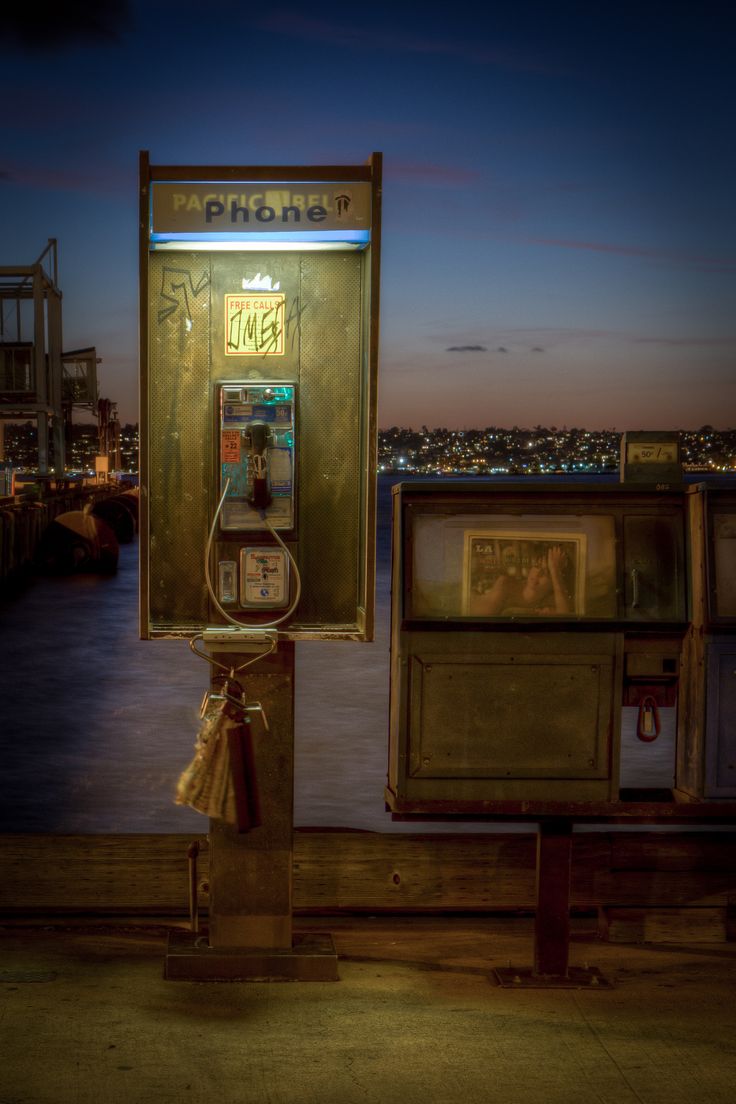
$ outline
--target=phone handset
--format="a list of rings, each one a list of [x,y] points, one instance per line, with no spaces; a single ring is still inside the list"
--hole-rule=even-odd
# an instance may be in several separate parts
[[[285,602],[289,608],[269,625],[281,625],[294,611],[301,586],[294,557],[276,530],[295,532],[296,422],[296,384],[289,382],[230,382],[217,384],[219,449],[218,472],[221,495],[213,522],[229,540],[217,562],[217,595],[209,578],[209,558],[214,537],[212,529],[207,548],[207,586],[216,609],[232,624],[245,625],[222,609],[259,611],[282,610]],[[255,534],[268,532],[275,544],[262,542]],[[238,550],[233,547],[234,540],[242,545]]]
[[[230,490],[221,514],[220,527],[226,533],[259,532],[265,528],[260,515],[265,509],[274,528],[284,531],[295,530],[296,425],[296,385],[292,383],[234,382],[218,384],[219,485],[222,492],[226,478],[230,477]]]
[[[252,421],[244,435],[246,444],[249,450],[249,461],[252,466],[253,475],[251,492],[248,497],[249,504],[259,511],[266,510],[272,503],[270,468],[267,452],[274,440],[271,428],[265,421]]]

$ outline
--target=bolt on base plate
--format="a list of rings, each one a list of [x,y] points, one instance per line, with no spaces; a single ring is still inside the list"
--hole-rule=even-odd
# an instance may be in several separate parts
[[[513,989],[537,988],[608,989],[614,988],[612,982],[601,974],[600,970],[594,967],[586,968],[570,967],[566,975],[548,975],[535,973],[532,967],[494,968],[493,974],[501,987]]]

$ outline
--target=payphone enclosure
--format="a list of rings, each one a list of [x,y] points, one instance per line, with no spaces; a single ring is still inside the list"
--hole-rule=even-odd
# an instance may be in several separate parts
[[[153,165],[141,154],[140,248],[141,372],[141,547],[140,624],[142,637],[195,637],[209,625],[269,625],[289,610],[299,578],[298,604],[276,631],[283,640],[373,638],[377,367],[381,154],[358,166],[194,167]],[[208,566],[214,601],[209,595],[204,559],[212,526]]]
[[[140,154],[140,370],[141,392],[140,630],[142,638],[180,637],[230,679],[247,670],[247,696],[268,720],[268,732],[249,744],[228,729],[228,771],[236,815],[211,818],[208,943],[190,932],[169,941],[165,976],[204,980],[265,977],[335,980],[337,956],[330,936],[305,944],[292,932],[294,662],[295,642],[309,639],[369,641],[373,637],[375,551],[376,400],[381,188],[381,154],[358,166],[156,166]],[[259,796],[257,814],[237,797],[245,792]],[[197,745],[210,748],[209,729]],[[201,639],[209,655],[195,647]]]

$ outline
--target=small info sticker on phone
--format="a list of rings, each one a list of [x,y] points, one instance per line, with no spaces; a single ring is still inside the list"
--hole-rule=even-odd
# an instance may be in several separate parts
[[[239,430],[223,430],[221,434],[221,458],[223,463],[239,463],[241,459],[241,435]]]

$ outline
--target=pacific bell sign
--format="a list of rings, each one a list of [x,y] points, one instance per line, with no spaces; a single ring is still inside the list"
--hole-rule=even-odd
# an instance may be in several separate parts
[[[368,231],[371,221],[371,185],[358,182],[322,184],[311,182],[301,187],[292,183],[243,185],[240,181],[229,191],[219,184],[155,182],[152,186],[151,227],[153,235],[257,231],[290,232],[297,230],[343,231],[347,230]]]

